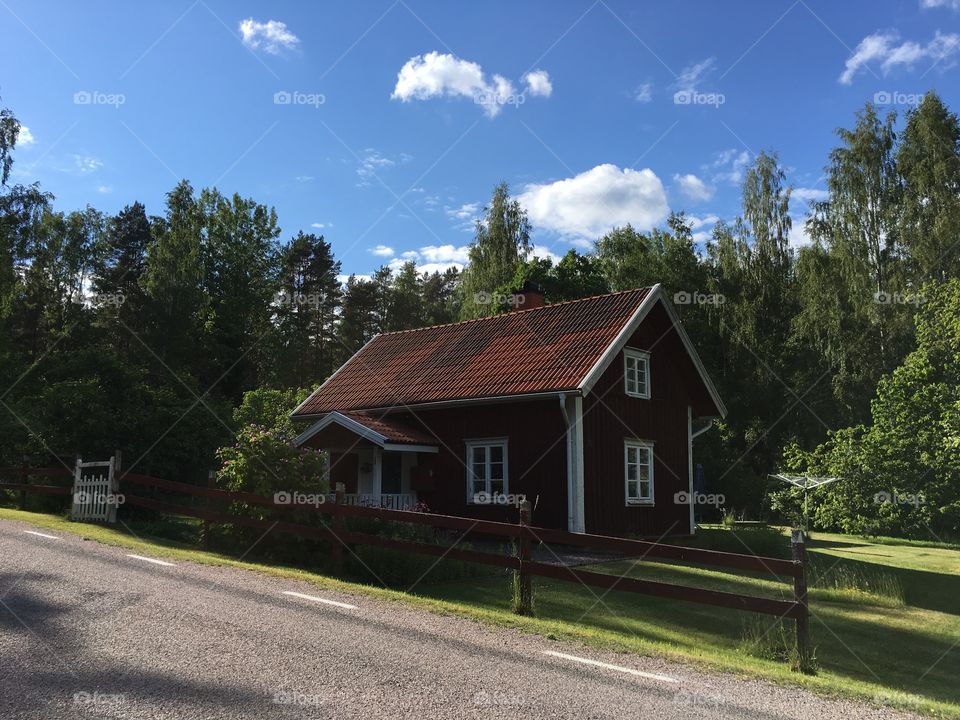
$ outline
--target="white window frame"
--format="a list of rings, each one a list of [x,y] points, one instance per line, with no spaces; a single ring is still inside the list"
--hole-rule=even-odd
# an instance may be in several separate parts
[[[482,438],[465,440],[466,456],[466,499],[468,504],[474,504],[473,500],[475,492],[473,485],[473,452],[475,448],[481,447],[486,448],[485,457],[485,492],[491,495],[490,458],[490,447],[501,447],[503,460],[503,487],[502,494],[507,495],[509,490],[508,438],[504,437]]]
[[[623,360],[624,390],[627,396],[644,399],[649,399],[651,396],[650,390],[651,386],[650,369],[650,353],[633,348],[625,348],[623,352]],[[642,391],[639,387],[639,377],[636,369],[642,362],[645,382]],[[628,360],[635,360],[635,365],[632,378]],[[636,386],[636,390],[631,390],[631,379]]]
[[[654,446],[652,442],[627,437],[624,441],[624,482],[625,502],[626,506],[652,506],[654,502]],[[640,494],[640,476],[638,471],[636,480],[631,480],[629,476],[629,456],[631,448],[638,450],[637,463],[638,470],[641,466],[639,451],[645,450],[647,454],[647,463],[649,486],[649,496],[645,497]],[[632,482],[637,484],[637,496],[631,497],[629,489]]]

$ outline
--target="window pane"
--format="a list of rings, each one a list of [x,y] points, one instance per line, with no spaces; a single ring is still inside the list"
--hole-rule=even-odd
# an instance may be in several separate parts
[[[472,462],[481,464],[485,462],[486,456],[486,448],[482,446],[477,446],[472,449]]]
[[[627,462],[630,464],[636,464],[638,461],[638,448],[633,446],[627,446]]]
[[[504,448],[500,445],[494,445],[489,447],[490,457],[491,462],[495,462],[499,463],[503,462],[503,452]]]
[[[474,480],[472,483],[472,489],[474,494],[486,491],[486,482],[481,479],[479,480]]]
[[[640,497],[643,499],[651,499],[650,484],[649,482],[640,482]]]
[[[634,464],[628,464],[626,470],[626,477],[628,481],[636,481],[638,478],[638,466]]]
[[[478,463],[474,463],[472,470],[474,478],[479,479],[483,479],[486,477],[486,473],[485,464],[482,462]]]
[[[627,493],[628,499],[638,499],[638,486],[636,482],[632,481],[627,483]]]
[[[504,475],[503,463],[490,463],[490,479],[503,479]]]
[[[492,480],[490,484],[490,489],[492,494],[502,494],[504,490],[504,484],[502,480]]]

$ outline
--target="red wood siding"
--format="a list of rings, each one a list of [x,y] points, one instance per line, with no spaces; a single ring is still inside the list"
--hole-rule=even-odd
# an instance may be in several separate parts
[[[621,352],[584,399],[584,471],[586,532],[592,533],[650,536],[689,534],[689,505],[674,503],[674,493],[688,490],[688,447],[687,408],[691,401],[691,388],[700,389],[693,364],[662,306],[657,304],[628,342],[627,346],[650,352],[650,400],[627,396],[624,390],[624,360]],[[651,441],[654,445],[654,506],[627,506],[625,500],[624,473],[624,441],[628,437]]]
[[[415,412],[392,413],[391,417],[436,436],[440,450],[438,454],[418,453],[418,465],[432,468],[434,489],[418,491],[418,498],[426,502],[432,511],[493,520],[516,520],[516,508],[467,505],[466,439],[504,437],[508,438],[508,492],[514,494],[524,493],[536,507],[533,514],[534,524],[565,529],[567,522],[566,462],[565,427],[558,399],[428,410],[419,409]]]

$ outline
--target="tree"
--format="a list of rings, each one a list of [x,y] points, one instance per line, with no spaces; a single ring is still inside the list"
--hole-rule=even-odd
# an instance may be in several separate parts
[[[146,345],[165,363],[175,367],[190,366],[198,347],[202,347],[201,332],[207,301],[203,289],[203,256],[202,239],[203,213],[194,196],[192,186],[184,179],[167,196],[167,211],[162,221],[154,226],[155,239],[148,252],[143,277],[143,287],[147,302]]]
[[[343,299],[339,336],[339,342],[341,355],[340,362],[344,362],[380,331],[379,309],[382,304],[380,283],[351,275],[347,281]]]
[[[281,258],[281,291],[275,313],[276,340],[272,356],[265,371],[282,387],[299,387],[324,380],[333,370],[335,360],[340,354],[336,336],[337,317],[343,294],[338,276],[341,270],[341,263],[335,260],[331,246],[324,237],[300,232],[284,249]]]
[[[950,112],[935,93],[929,92],[918,107],[909,112],[896,158],[897,166],[903,182],[903,196],[900,208],[898,231],[902,239],[907,263],[905,284],[915,287],[928,279],[944,280],[960,275],[960,124],[956,114]]]
[[[492,314],[496,308],[487,300],[498,288],[511,281],[521,261],[525,259],[530,250],[530,234],[531,228],[526,211],[517,200],[510,200],[508,184],[501,182],[494,190],[490,204],[486,207],[484,220],[477,222],[474,239],[469,250],[469,263],[462,276],[462,293],[461,318],[468,319]]]

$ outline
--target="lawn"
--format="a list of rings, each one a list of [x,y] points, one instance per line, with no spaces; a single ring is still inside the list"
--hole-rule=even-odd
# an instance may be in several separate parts
[[[778,626],[774,618],[707,606],[585,587],[576,583],[541,579],[535,581],[536,618],[522,618],[510,613],[511,577],[500,572],[453,581],[431,583],[429,574],[409,593],[331,579],[296,568],[272,566],[197,550],[177,541],[145,536],[142,528],[134,528],[140,540],[120,528],[74,524],[60,517],[0,509],[0,518],[15,519],[109,543],[205,563],[231,565],[412,604],[431,611],[456,614],[557,639],[567,639],[621,651],[659,656],[803,687],[822,693],[851,696],[932,716],[960,719],[960,548],[886,539],[872,540],[842,535],[816,534],[810,543],[812,631],[819,670],[815,677],[792,672],[781,655],[792,634],[792,622]],[[772,597],[790,598],[790,584],[754,574],[648,562],[618,560],[589,566],[590,570]],[[786,554],[789,540],[746,532],[709,528],[690,543],[698,546],[745,552],[742,542],[764,548],[764,554]]]

